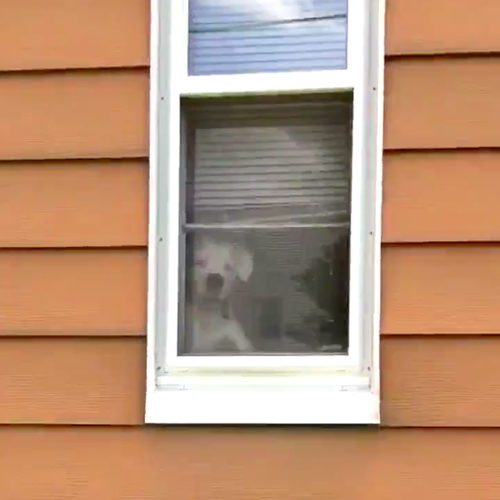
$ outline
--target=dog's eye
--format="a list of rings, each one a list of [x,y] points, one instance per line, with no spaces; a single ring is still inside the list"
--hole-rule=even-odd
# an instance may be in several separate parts
[[[202,267],[206,267],[206,260],[204,259],[197,259],[194,264],[197,266]]]

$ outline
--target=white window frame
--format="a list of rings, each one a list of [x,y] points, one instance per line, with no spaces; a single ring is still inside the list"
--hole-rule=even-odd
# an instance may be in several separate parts
[[[373,424],[379,422],[379,349],[382,137],[385,0],[348,0],[347,69],[235,75],[188,76],[188,0],[151,0],[150,177],[148,280],[147,371],[146,423],[221,423]],[[353,90],[353,110],[349,310],[349,342],[347,355],[317,356],[179,356],[177,352],[178,330],[180,188],[181,97],[200,97],[237,95],[306,93]]]

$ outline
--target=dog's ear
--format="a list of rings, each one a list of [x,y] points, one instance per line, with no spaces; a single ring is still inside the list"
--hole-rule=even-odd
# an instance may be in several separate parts
[[[239,278],[243,281],[247,281],[249,278],[253,270],[253,257],[248,251],[243,248],[239,247],[233,247],[231,253],[234,268]]]

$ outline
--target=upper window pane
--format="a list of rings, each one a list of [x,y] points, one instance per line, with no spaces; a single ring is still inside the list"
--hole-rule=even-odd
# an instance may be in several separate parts
[[[310,95],[306,97],[274,96],[253,98],[201,99],[183,101],[185,128],[186,169],[185,178],[185,222],[199,224],[263,224],[345,222],[349,221],[352,93],[329,95]]]
[[[189,75],[205,75],[292,71],[346,69],[347,21],[347,0],[190,0],[189,5]]]

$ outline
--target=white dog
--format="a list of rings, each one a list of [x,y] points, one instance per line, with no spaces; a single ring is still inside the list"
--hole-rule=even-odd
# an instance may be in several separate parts
[[[191,315],[192,323],[192,353],[204,353],[215,352],[220,345],[230,344],[233,349],[242,352],[255,350],[245,334],[240,324],[233,315],[229,306],[228,298],[234,282],[238,278],[244,281],[248,281],[253,269],[253,257],[247,250],[229,243],[218,242],[208,237],[195,238],[194,257],[194,265],[192,271],[191,295],[188,310]]]

